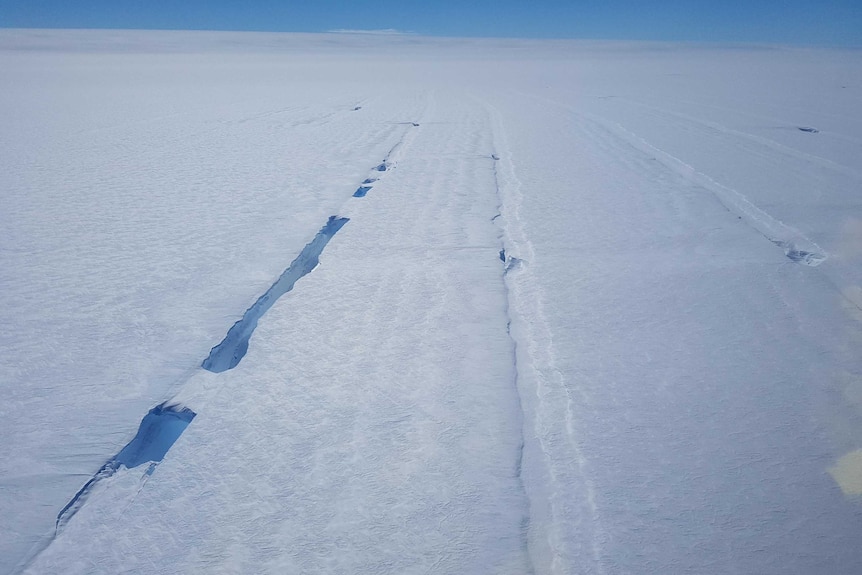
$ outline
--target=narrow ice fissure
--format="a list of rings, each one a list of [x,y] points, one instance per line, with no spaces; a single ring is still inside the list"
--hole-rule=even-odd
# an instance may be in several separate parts
[[[197,414],[189,408],[166,401],[151,409],[143,418],[133,439],[114,456],[104,463],[94,475],[81,487],[57,515],[53,537],[38,545],[25,563],[29,563],[54,540],[63,528],[82,507],[98,483],[113,476],[122,467],[130,469],[149,463],[142,477],[142,485],[152,473]],[[243,315],[228,331],[224,339],[211,350],[200,367],[214,373],[220,373],[235,368],[247,353],[250,338],[257,326],[259,320],[281,296],[292,290],[296,282],[316,268],[322,251],[335,234],[348,222],[349,218],[333,215],[272,285]],[[373,168],[371,172],[386,172],[395,167],[391,157],[404,142],[404,134],[389,151],[381,163]],[[353,197],[363,197],[380,178],[375,175],[365,178]],[[414,127],[419,127],[419,123],[409,122]],[[354,111],[360,110],[362,106],[355,106]]]
[[[81,508],[98,483],[113,476],[122,467],[130,469],[149,463],[142,477],[142,482],[151,476],[157,466],[197,414],[187,407],[171,404],[166,401],[151,409],[143,418],[133,439],[114,456],[104,463],[94,475],[81,487],[57,515],[53,536],[36,546],[24,564],[28,564],[54,540],[66,524]],[[220,373],[235,368],[247,353],[250,338],[257,326],[259,320],[281,296],[292,290],[296,282],[316,268],[322,251],[335,234],[348,222],[349,218],[333,215],[267,291],[244,313],[243,317],[231,327],[223,340],[211,350],[200,367],[214,373]],[[381,163],[373,168],[371,172],[386,172],[395,167],[391,157],[405,141],[406,132],[388,152]],[[365,178],[353,197],[364,197],[380,176],[374,175]],[[410,122],[413,128],[420,125],[415,122]],[[355,106],[354,111],[360,110],[362,106]]]
[[[350,219],[332,215],[310,243],[308,243],[273,285],[244,313],[243,317],[232,326],[223,340],[211,350],[210,355],[202,362],[202,367],[210,372],[219,373],[232,369],[238,365],[247,353],[249,340],[260,319],[282,295],[292,290],[297,281],[312,271],[319,264],[319,257],[327,243]]]
[[[79,510],[97,483],[112,476],[122,467],[130,469],[149,463],[145,476],[149,476],[197,414],[187,407],[170,405],[166,402],[156,406],[145,415],[134,438],[92,476],[60,511],[55,522],[55,533],[59,531]],[[332,215],[327,222],[275,282],[245,313],[230,329],[222,342],[212,349],[201,367],[217,374],[235,367],[247,353],[249,339],[263,314],[283,295],[292,289],[297,280],[311,272],[319,264],[319,257],[327,243],[349,219]]]
[[[282,295],[292,290],[297,281],[312,271],[319,264],[319,256],[329,241],[350,218],[331,216],[312,241],[311,240],[278,279],[244,314],[242,318],[231,327],[223,340],[216,346],[212,348],[209,355],[202,363],[203,368],[214,373],[220,373],[232,369],[238,365],[247,352],[249,340],[256,328],[258,321]],[[390,158],[403,143],[406,136],[406,132],[388,152],[381,163],[371,170],[378,172],[386,172],[394,166]],[[364,197],[372,188],[371,184],[378,181],[377,177],[371,176],[366,178],[353,194],[353,197]],[[411,122],[412,126],[418,127],[419,123]]]
[[[524,408],[521,399],[519,381],[519,367],[517,357],[518,352],[517,343],[511,332],[512,319],[511,308],[511,294],[505,276],[512,269],[511,264],[512,260],[521,261],[508,255],[506,251],[506,233],[500,217],[503,210],[503,201],[501,192],[497,167],[499,157],[496,153],[489,156],[493,162],[492,172],[495,190],[499,204],[497,214],[491,220],[499,225],[501,246],[498,256],[504,267],[503,286],[506,304],[505,310],[506,318],[506,331],[510,341],[512,356],[512,383],[514,387],[517,404],[517,411],[520,415],[519,429],[520,433],[515,462],[515,472],[521,492],[527,505],[527,511],[521,521],[522,545],[529,563],[529,574],[535,574],[535,567],[529,545],[529,533],[531,517],[530,506],[530,499],[525,486],[523,476],[523,466],[525,443],[524,425],[525,419]]]
[[[149,476],[196,415],[190,408],[168,405],[166,401],[151,409],[143,419],[134,438],[96,472],[58,513],[55,525],[55,535],[80,509],[97,483],[112,476],[122,467],[130,469],[149,463],[145,476]],[[244,313],[243,317],[231,327],[223,340],[211,350],[201,367],[216,374],[235,368],[247,353],[249,340],[256,328],[259,320],[281,296],[292,290],[297,281],[312,271],[319,263],[319,256],[332,237],[350,220],[346,217],[330,216],[326,223],[267,291]],[[364,196],[371,187],[366,185],[378,180],[369,176],[354,195],[358,197]],[[398,141],[376,171],[384,171],[390,167],[389,157],[402,141]]]
[[[319,262],[318,258],[329,241],[350,218],[331,216],[312,241],[311,240],[278,279],[244,314],[242,318],[231,327],[223,340],[216,346],[212,348],[209,355],[202,363],[203,368],[214,373],[220,373],[232,369],[238,365],[247,352],[249,340],[257,325],[258,321],[282,295],[292,290],[296,282],[315,268]],[[406,136],[406,132],[392,147],[379,165],[375,166],[371,171],[384,172],[393,168],[392,156],[403,143]],[[377,176],[368,176],[353,194],[353,197],[364,197],[372,188],[371,184],[379,180]],[[418,123],[411,122],[412,126],[417,127]]]

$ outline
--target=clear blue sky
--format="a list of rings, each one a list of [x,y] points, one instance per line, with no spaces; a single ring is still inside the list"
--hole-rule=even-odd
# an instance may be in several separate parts
[[[0,27],[188,29],[318,32],[336,29],[394,29],[428,35],[557,38],[586,38],[755,42],[862,46],[862,0],[521,0],[244,0],[0,0]]]

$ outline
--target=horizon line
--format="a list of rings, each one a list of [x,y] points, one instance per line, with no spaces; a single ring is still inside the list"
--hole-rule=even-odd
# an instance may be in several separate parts
[[[597,42],[667,44],[713,46],[755,47],[768,48],[809,48],[862,50],[862,42],[855,44],[808,42],[794,43],[770,41],[742,40],[706,40],[592,36],[510,36],[478,35],[472,36],[439,34],[393,29],[335,29],[312,31],[214,28],[175,28],[169,27],[151,28],[94,26],[90,27],[65,27],[57,26],[29,27],[7,26],[0,23],[0,30],[43,31],[102,31],[169,32],[196,32],[248,34],[297,35],[358,35],[367,36],[453,39],[498,40],[561,41],[586,41]]]

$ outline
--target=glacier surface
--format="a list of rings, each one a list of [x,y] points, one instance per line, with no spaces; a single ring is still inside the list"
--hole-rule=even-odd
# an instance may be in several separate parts
[[[0,572],[19,573],[760,573],[853,573],[862,570],[862,118],[862,60],[859,51],[782,47],[245,33],[0,30],[0,291],[3,295],[0,370]],[[205,360],[235,323],[241,336],[221,360]],[[171,405],[164,431],[150,416]]]

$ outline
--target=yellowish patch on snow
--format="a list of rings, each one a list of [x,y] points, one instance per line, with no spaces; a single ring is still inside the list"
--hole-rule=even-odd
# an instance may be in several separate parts
[[[835,466],[831,467],[827,470],[838,484],[846,496],[851,497],[857,497],[862,496],[862,449],[858,449],[840,458]]]

